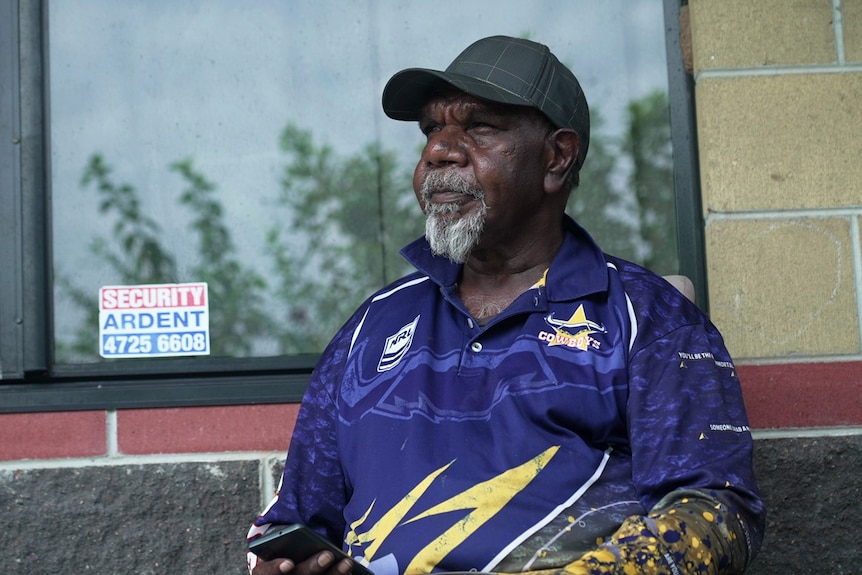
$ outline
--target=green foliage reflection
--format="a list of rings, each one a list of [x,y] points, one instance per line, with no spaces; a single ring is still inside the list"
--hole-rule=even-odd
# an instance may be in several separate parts
[[[374,142],[349,157],[340,157],[330,146],[316,143],[312,133],[290,123],[281,134],[280,147],[285,159],[276,205],[259,228],[241,232],[259,234],[265,251],[254,261],[242,261],[234,241],[236,231],[228,222],[216,186],[197,170],[191,158],[177,161],[169,167],[183,182],[176,203],[189,217],[190,240],[183,246],[169,246],[158,222],[142,211],[139,190],[129,183],[117,184],[102,154],[94,154],[85,169],[81,185],[98,193],[100,214],[113,222],[111,242],[98,236],[89,245],[94,259],[121,285],[205,281],[209,286],[212,355],[235,357],[319,352],[352,310],[373,291],[409,271],[397,250],[422,233],[422,218],[412,193],[412,166],[399,165],[395,153]],[[619,141],[602,134],[600,116],[596,112],[589,155],[578,187],[570,200],[568,212],[590,230],[606,251],[637,261],[661,273],[675,273],[677,268],[672,160],[667,95],[658,92],[630,103],[623,137]],[[98,361],[98,297],[58,273],[55,288],[85,314],[71,335],[56,334],[58,363]],[[194,262],[182,269],[177,263],[180,254]]]

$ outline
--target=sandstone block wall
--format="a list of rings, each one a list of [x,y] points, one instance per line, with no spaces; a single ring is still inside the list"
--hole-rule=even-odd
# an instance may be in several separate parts
[[[814,361],[860,358],[862,267],[860,227],[862,207],[862,0],[691,0],[690,9],[703,206],[706,225],[707,264],[711,312],[736,359],[784,359]]]

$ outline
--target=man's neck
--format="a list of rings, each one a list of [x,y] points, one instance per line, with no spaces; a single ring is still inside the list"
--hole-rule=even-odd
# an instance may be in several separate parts
[[[478,250],[472,254],[463,267],[459,290],[460,297],[473,317],[483,325],[504,310],[521,294],[540,281],[563,242],[561,238],[552,244],[536,245],[513,254],[507,254],[499,250]]]

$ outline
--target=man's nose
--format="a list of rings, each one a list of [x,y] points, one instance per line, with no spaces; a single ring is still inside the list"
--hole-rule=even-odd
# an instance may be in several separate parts
[[[465,165],[467,157],[465,150],[463,130],[453,126],[445,126],[437,131],[433,132],[428,136],[428,140],[424,149],[425,160],[430,164],[441,166],[450,164]]]

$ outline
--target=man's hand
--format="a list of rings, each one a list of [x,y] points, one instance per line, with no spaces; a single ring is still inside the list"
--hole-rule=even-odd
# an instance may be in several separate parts
[[[289,559],[281,558],[268,561],[259,560],[251,575],[277,575],[287,573],[294,575],[349,575],[353,568],[353,561],[349,559],[344,559],[336,563],[334,553],[323,551],[296,565]]]

